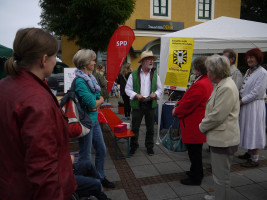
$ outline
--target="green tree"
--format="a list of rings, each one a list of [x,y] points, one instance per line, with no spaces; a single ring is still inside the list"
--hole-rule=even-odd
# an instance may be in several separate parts
[[[243,19],[260,22],[267,23],[267,0],[242,0],[241,5],[241,14],[240,18]]]
[[[119,26],[124,24],[125,22],[131,15],[134,10],[135,4],[135,0],[40,0],[39,3],[42,9],[40,26],[60,36],[64,35],[68,37],[68,39],[73,41],[82,48],[90,48],[96,50],[106,50],[110,39],[112,35]]]
[[[241,13],[240,18],[242,19],[260,22],[267,23],[267,0],[242,0],[241,3]],[[248,68],[245,59],[245,54],[243,53],[238,55],[238,67],[243,74],[245,73]],[[265,59],[263,63],[267,63],[266,57],[267,53],[264,53],[265,57]]]

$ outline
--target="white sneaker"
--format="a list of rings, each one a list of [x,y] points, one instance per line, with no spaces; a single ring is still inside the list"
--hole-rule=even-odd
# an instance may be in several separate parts
[[[206,200],[215,200],[215,196],[209,195],[205,195],[204,198]]]

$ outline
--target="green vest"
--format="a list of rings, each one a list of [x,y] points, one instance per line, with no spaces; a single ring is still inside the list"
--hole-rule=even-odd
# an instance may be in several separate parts
[[[138,73],[138,70],[136,70],[132,72],[133,87],[133,91],[137,93],[138,94],[140,94],[140,81]],[[155,70],[153,74],[151,89],[151,92],[154,93],[157,89],[157,71]],[[140,109],[139,101],[136,99],[132,99],[134,100],[130,100],[130,104],[133,109]],[[155,98],[152,102],[152,108],[156,108],[157,106],[157,101]]]

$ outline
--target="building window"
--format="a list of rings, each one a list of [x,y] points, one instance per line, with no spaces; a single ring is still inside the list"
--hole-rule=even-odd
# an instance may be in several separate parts
[[[156,16],[168,16],[168,0],[153,0],[153,15]]]
[[[198,0],[198,18],[201,19],[211,19],[211,0]]]
[[[214,19],[214,14],[215,0],[196,0],[196,11],[195,20],[200,22],[204,22],[208,20]]]

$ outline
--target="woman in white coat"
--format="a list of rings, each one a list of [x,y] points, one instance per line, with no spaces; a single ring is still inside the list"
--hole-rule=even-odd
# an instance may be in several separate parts
[[[211,149],[211,161],[213,178],[215,183],[215,195],[217,200],[230,200],[230,170],[233,154],[237,151],[240,140],[240,135],[238,119],[240,106],[239,103],[239,95],[237,87],[231,77],[230,70],[230,64],[228,58],[224,56],[214,55],[206,59],[207,74],[209,78],[214,85],[214,89],[206,105],[205,116],[199,126],[201,132],[205,134],[207,138],[207,142]],[[216,199],[214,196],[207,195],[203,198],[210,200]]]
[[[240,131],[241,135],[240,146],[246,149],[248,149],[248,153],[238,156],[239,158],[244,159],[248,159],[246,163],[241,164],[241,166],[246,167],[254,167],[258,166],[259,153],[259,149],[264,149],[266,144],[266,140],[265,117],[266,114],[264,97],[266,96],[267,80],[267,71],[260,65],[263,60],[263,53],[257,48],[249,50],[246,54],[246,61],[249,67],[245,75],[242,86],[240,92]]]

